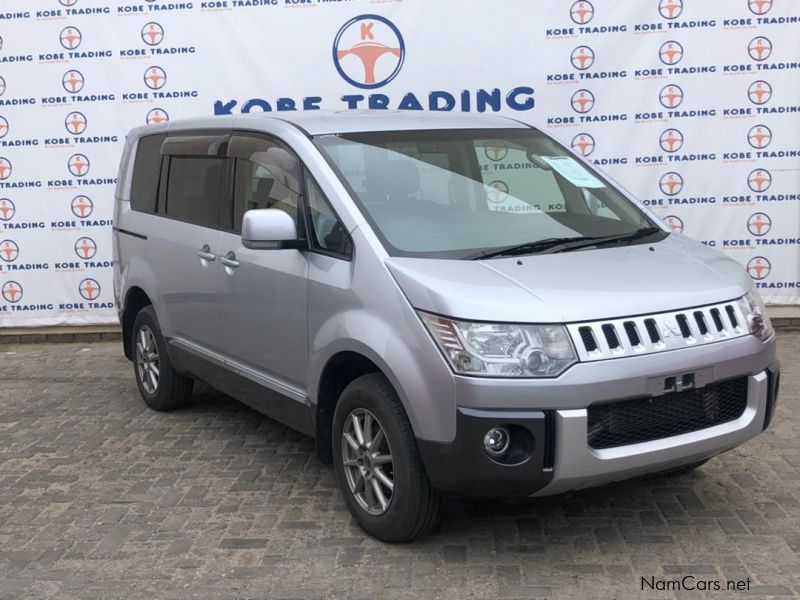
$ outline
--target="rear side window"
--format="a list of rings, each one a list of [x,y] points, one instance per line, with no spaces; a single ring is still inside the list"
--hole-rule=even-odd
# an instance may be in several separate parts
[[[167,190],[166,215],[172,218],[207,227],[221,228],[222,195],[223,183],[225,177],[226,159],[215,157],[190,157],[172,156],[170,160]]]
[[[160,134],[140,138],[137,148],[133,174],[130,200],[132,210],[153,214],[155,210],[158,193],[158,185],[161,166],[161,146],[167,134]]]

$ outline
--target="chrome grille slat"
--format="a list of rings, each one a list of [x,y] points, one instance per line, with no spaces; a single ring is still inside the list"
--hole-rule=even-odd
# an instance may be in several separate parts
[[[612,356],[612,351],[608,344],[604,333],[601,328],[602,327],[596,326],[598,327],[592,327],[592,329],[598,348],[594,353],[604,356]]]
[[[633,345],[630,339],[627,331],[624,325],[624,321],[616,328],[617,332],[617,336],[622,349],[626,354],[633,352]]]
[[[743,331],[744,329],[745,320],[744,316],[740,311],[735,303],[728,303],[725,307],[730,306],[730,307],[736,318],[737,322],[735,326],[731,321],[731,324],[736,331]],[[729,316],[726,310],[726,315],[730,318]]]
[[[623,327],[625,331],[627,340],[630,344],[632,350],[638,350],[642,344],[642,339],[635,321],[632,320],[628,320],[623,323]]]
[[[724,323],[722,320],[720,312],[718,307],[712,307],[709,311],[714,325],[714,329],[717,335],[718,335],[724,331]]]
[[[582,344],[586,351],[591,352],[597,350],[598,346],[593,332],[590,327],[581,327],[578,329]]]
[[[744,325],[744,317],[735,301],[662,313],[578,323],[566,325],[581,361],[586,362],[641,355],[698,346],[731,339],[748,335]],[[596,349],[589,351],[584,344],[579,331],[586,327],[591,333],[597,345]],[[609,346],[603,326],[612,327],[621,346],[611,349]],[[633,323],[638,334],[639,344],[633,345],[625,326],[626,321]],[[646,324],[651,318],[654,322],[658,335],[658,341],[653,342]],[[680,316],[685,317],[690,336],[684,337],[676,319]],[[702,333],[694,314],[698,312],[702,314],[707,329],[706,333]],[[732,311],[738,323],[734,327],[729,311]],[[722,324],[722,330],[718,330],[718,322]]]
[[[680,312],[676,314],[676,320],[678,324],[680,333],[689,345],[695,342],[695,331],[692,329],[690,321],[685,313]]]
[[[701,310],[695,310],[692,314],[694,318],[695,323],[701,336],[705,338],[709,333],[708,320],[707,316],[705,312]]]
[[[651,353],[657,351],[655,344],[651,339],[646,324],[646,317],[638,317],[632,319],[639,329],[642,346],[643,348],[642,353]]]
[[[734,305],[730,304],[726,304],[723,312],[729,326],[734,330],[740,327],[741,323],[741,318],[736,309]],[[735,322],[733,321],[735,316]]]
[[[711,309],[701,309],[706,323],[707,331],[706,338],[713,341],[717,341],[722,338],[720,336],[711,313]]]
[[[609,347],[613,351],[618,350],[621,346],[619,336],[615,326],[609,323],[601,325],[601,329]]]

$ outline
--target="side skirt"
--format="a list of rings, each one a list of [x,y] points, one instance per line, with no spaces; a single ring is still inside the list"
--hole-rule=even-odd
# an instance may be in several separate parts
[[[281,387],[274,383],[267,388],[267,379],[258,374],[243,369],[214,356],[201,356],[199,351],[189,349],[188,344],[172,339],[168,343],[170,358],[177,370],[193,375],[220,391],[249,406],[259,412],[301,433],[313,437],[314,433],[311,410],[308,401],[298,393],[286,394],[274,389]]]

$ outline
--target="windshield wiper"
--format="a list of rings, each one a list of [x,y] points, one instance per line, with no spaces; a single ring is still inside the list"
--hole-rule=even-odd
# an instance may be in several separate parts
[[[632,241],[646,237],[661,232],[667,233],[659,227],[655,226],[641,228],[635,231],[630,234],[627,234],[626,238]]]
[[[469,258],[472,260],[479,260],[502,256],[511,256],[538,253],[573,242],[590,242],[594,240],[604,239],[605,238],[582,237],[558,237],[556,238],[548,238],[533,242],[528,242],[501,248],[493,251],[484,251]]]
[[[664,230],[659,227],[652,226],[654,227],[643,227],[631,233],[623,233],[622,235],[610,236],[603,240],[597,240],[595,244],[606,244],[610,242],[635,242],[635,241],[660,232],[664,233]]]
[[[564,247],[551,248],[548,253],[554,253],[568,251],[585,247],[604,245],[612,243],[622,243],[626,242],[629,244],[637,240],[663,231],[660,227],[653,226],[639,229],[631,233],[619,235],[598,238],[582,240],[578,241],[574,244],[565,244]]]
[[[609,236],[585,237],[586,236],[574,237],[548,238],[542,240],[515,245],[488,252],[483,252],[469,258],[473,260],[481,260],[495,257],[542,253],[546,254],[562,252],[611,243],[630,242],[663,231],[659,228],[654,226],[639,229],[628,234]]]

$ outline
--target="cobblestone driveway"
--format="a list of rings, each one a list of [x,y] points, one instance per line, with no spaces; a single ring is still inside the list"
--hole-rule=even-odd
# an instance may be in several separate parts
[[[332,470],[319,466],[311,441],[209,389],[200,390],[193,408],[161,415],[144,408],[119,343],[25,345],[0,347],[0,598],[74,598],[372,598],[611,597],[694,598],[704,594],[641,591],[640,576],[673,579],[688,575],[718,581],[751,579],[749,597],[800,595],[800,417],[797,413],[800,334],[782,334],[780,347],[783,362],[782,401],[775,423],[765,435],[687,475],[653,477],[563,496],[512,503],[452,501],[441,532],[412,545],[388,546],[365,537],[352,522],[340,498]]]

